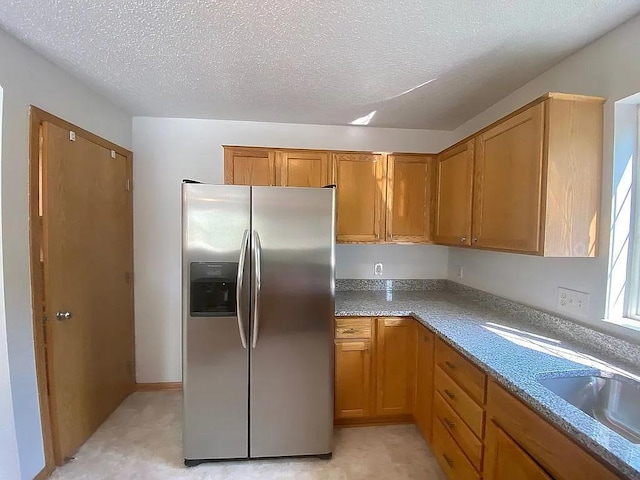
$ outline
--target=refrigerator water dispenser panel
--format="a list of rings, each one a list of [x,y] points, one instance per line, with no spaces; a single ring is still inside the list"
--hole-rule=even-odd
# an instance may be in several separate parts
[[[237,283],[238,262],[191,262],[190,267],[190,299],[190,316],[195,317],[228,317],[237,315],[236,287]]]

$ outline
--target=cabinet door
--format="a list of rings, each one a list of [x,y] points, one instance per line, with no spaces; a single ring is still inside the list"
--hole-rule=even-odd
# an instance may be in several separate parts
[[[337,214],[336,229],[338,242],[366,242],[373,243],[379,241],[383,230],[384,217],[383,213],[386,194],[386,186],[384,180],[386,173],[386,156],[369,154],[345,154],[333,154],[334,173],[337,186],[336,196]]]
[[[241,148],[225,147],[224,152],[224,176],[225,184],[242,185],[267,186],[272,186],[276,184],[275,179],[275,151],[263,148]]]
[[[526,252],[538,252],[540,244],[544,121],[544,104],[538,104],[483,133],[477,138],[476,149],[476,169],[474,199],[474,223],[473,227],[474,245],[483,247]]]
[[[367,417],[371,416],[371,345],[370,341],[339,341],[335,342],[335,406],[334,415],[336,419],[348,418]]]
[[[437,171],[436,175],[437,183],[434,235],[434,241],[438,243],[458,246],[471,244],[471,232],[474,155],[474,142],[472,140],[442,154],[437,157]]]
[[[484,480],[510,480],[514,479],[523,480],[553,480],[540,465],[539,465],[510,437],[499,427],[493,422],[488,423],[485,442],[486,448],[484,467]]]
[[[427,156],[403,155],[389,155],[387,166],[387,198],[386,221],[386,242],[401,242],[426,243],[431,241],[431,235],[430,228],[434,177],[433,172],[434,168],[433,157]]]
[[[286,151],[277,153],[276,165],[278,185],[282,186],[299,187],[323,187],[331,183],[330,172],[330,164],[329,153],[325,152],[307,152]]]
[[[434,348],[435,338],[434,334],[424,327],[418,324],[417,329],[417,350],[416,373],[416,387],[414,411],[414,418],[423,436],[427,442],[431,443],[433,408],[433,393],[434,389],[433,385],[434,367]]]
[[[414,319],[394,318],[378,318],[377,323],[376,364],[376,416],[412,414],[414,402],[416,355],[416,325]]]

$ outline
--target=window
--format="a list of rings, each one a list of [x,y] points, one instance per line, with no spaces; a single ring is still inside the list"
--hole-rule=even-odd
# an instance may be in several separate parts
[[[640,94],[634,96],[617,103],[615,107],[615,119],[612,206],[607,303],[607,321],[640,331],[640,162],[638,158],[640,131]]]
[[[632,164],[632,182],[631,191],[632,201],[630,229],[630,248],[626,284],[627,286],[625,312],[625,317],[635,321],[640,325],[640,162],[637,157],[640,146],[636,141],[636,150]],[[636,112],[636,140],[640,139],[640,107]]]

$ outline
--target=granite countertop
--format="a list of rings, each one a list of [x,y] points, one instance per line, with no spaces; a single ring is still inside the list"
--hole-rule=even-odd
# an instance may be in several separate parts
[[[464,295],[449,291],[409,291],[380,290],[376,291],[336,291],[336,316],[412,316],[426,327],[433,331],[472,362],[496,379],[499,383],[580,444],[630,478],[640,478],[640,446],[632,443],[595,420],[541,385],[537,379],[557,376],[584,375],[605,371],[633,377],[635,372],[617,362],[571,340],[567,340],[534,323],[516,311],[504,312],[488,308]]]

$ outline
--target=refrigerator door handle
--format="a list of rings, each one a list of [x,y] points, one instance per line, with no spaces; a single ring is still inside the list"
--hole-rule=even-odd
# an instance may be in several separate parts
[[[258,232],[254,229],[253,233],[254,241],[254,246],[253,250],[254,254],[254,278],[253,293],[254,295],[252,312],[253,316],[252,339],[252,348],[256,348],[258,338],[259,324],[260,298],[261,276],[261,246]]]
[[[242,309],[243,301],[244,266],[245,265],[246,253],[249,241],[249,231],[248,229],[244,231],[240,253],[238,268],[236,288],[236,303],[238,326],[241,342],[244,349],[248,348],[247,347],[246,331],[244,323]]]

